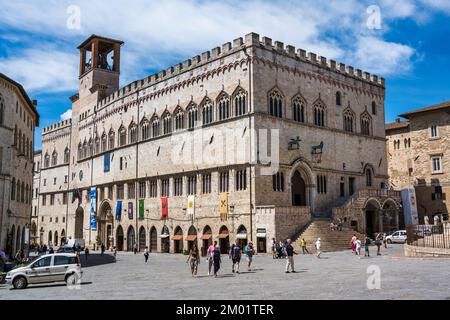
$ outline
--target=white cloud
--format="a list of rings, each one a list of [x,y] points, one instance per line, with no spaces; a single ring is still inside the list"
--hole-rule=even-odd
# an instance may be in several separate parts
[[[59,51],[52,47],[47,48],[33,49],[25,49],[21,55],[12,57],[0,58],[0,70],[23,85],[25,89],[31,91],[45,90],[51,92],[67,91],[76,88],[77,80],[77,63],[78,59],[77,55]]]
[[[448,0],[421,0],[422,3],[434,9],[439,11],[443,11],[450,14],[450,1]]]
[[[384,41],[377,38],[368,36],[369,37],[361,37],[358,42],[356,51],[353,56],[356,65],[360,68],[373,73],[384,75],[402,74],[408,72],[412,67],[412,59],[415,53],[414,49],[405,45]]]
[[[60,118],[62,121],[67,120],[72,118],[72,109],[68,109],[67,111],[60,115]]]

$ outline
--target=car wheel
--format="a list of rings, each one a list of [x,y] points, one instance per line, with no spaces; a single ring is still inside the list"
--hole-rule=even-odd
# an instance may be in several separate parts
[[[25,277],[21,276],[17,277],[13,280],[13,287],[16,289],[25,289],[27,286],[27,281]]]
[[[76,273],[72,273],[74,274],[71,274],[67,276],[66,277],[65,281],[67,285],[75,285],[77,284],[79,279],[77,274]]]
[[[390,239],[388,239],[387,242],[388,244],[392,244],[392,240]]]

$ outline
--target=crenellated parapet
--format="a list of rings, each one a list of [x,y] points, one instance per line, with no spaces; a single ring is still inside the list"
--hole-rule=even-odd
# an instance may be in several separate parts
[[[245,48],[256,47],[276,52],[281,55],[319,67],[338,74],[343,75],[380,87],[385,88],[385,79],[378,76],[333,60],[302,49],[296,49],[295,46],[287,45],[280,41],[274,41],[268,37],[261,37],[256,33],[248,33],[244,38],[240,37],[235,39],[231,42],[224,43],[221,47],[216,47],[202,53],[159,72],[148,76],[143,79],[135,81],[125,86],[98,102],[97,110],[142,89],[157,85],[159,83],[205,65],[211,62],[225,57]]]
[[[72,119],[67,119],[43,128],[42,134],[48,134],[55,131],[68,127],[70,127],[72,123]]]

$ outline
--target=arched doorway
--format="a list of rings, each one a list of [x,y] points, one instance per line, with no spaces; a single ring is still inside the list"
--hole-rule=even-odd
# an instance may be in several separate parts
[[[52,231],[49,231],[48,234],[48,246],[52,246],[52,242],[53,244],[52,239]]]
[[[191,250],[195,242],[196,244],[197,240],[197,231],[195,227],[193,226],[191,226],[188,231],[188,235],[186,239],[188,244],[188,250]]]
[[[236,239],[238,239],[238,242],[241,248],[242,251],[244,248],[247,244],[247,231],[245,227],[246,226],[241,225],[238,229],[236,236]]]
[[[61,234],[61,245],[64,245],[66,242],[66,238],[65,231],[66,230],[62,229]]]
[[[383,230],[381,231],[390,233],[392,232],[400,229],[400,222],[399,211],[397,205],[393,199],[387,199],[383,204],[382,210],[381,210],[383,217]]]
[[[293,174],[291,182],[292,200],[292,205],[295,206],[306,206],[306,184],[299,171],[297,169]]]
[[[55,246],[58,246],[58,233],[56,230],[54,233],[54,240]]]
[[[183,251],[183,232],[180,226],[178,226],[175,228],[174,237],[173,235],[174,247],[174,253],[182,253]]]
[[[84,214],[84,211],[82,207],[78,207],[76,210],[75,217],[75,231],[74,233],[75,239],[80,239],[84,238],[83,235]]]
[[[312,170],[310,165],[305,161],[303,159],[299,159],[292,164],[292,168],[290,172],[288,182],[289,180],[288,190],[290,187],[292,206],[309,206],[312,215],[315,211],[315,197],[316,193],[315,176]]]
[[[147,247],[146,240],[146,231],[144,227],[142,225],[139,230],[139,251],[145,251],[143,250]]]
[[[219,244],[220,250],[222,254],[227,254],[229,249],[230,244],[229,243],[229,232],[227,227],[226,226],[222,226],[219,231]]]
[[[381,223],[380,218],[380,206],[378,202],[378,201],[373,200],[369,200],[366,204],[365,209],[365,234],[371,238],[375,238],[375,234],[382,231]]]
[[[119,251],[123,251],[124,238],[124,234],[123,229],[121,225],[120,224],[117,228],[116,233],[116,238],[117,250]]]
[[[169,253],[170,251],[170,235],[169,230],[167,226],[165,226],[162,228],[161,237],[161,252],[164,253]]]
[[[127,233],[127,251],[133,251],[134,246],[136,243],[135,235],[135,231],[133,227],[134,226],[129,226]]]
[[[155,227],[153,226],[150,231],[150,251],[153,252],[157,252],[157,231]]]
[[[21,229],[19,225],[17,228],[16,235],[16,239],[15,252],[19,252],[17,251],[21,250]]]
[[[106,248],[111,248],[113,241],[113,236],[112,231],[113,227],[113,218],[112,209],[110,203],[106,200],[101,203],[96,219],[97,219],[98,236],[98,240],[100,244],[104,244]]]
[[[206,256],[208,247],[212,244],[212,231],[210,227],[211,226],[206,225],[203,230],[202,237],[202,246],[201,250],[202,256]]]

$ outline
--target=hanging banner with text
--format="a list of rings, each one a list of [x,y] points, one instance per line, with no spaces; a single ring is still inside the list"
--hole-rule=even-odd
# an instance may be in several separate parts
[[[129,220],[132,220],[133,218],[133,202],[129,202],[128,205],[128,216]]]
[[[143,220],[145,216],[144,213],[145,206],[144,203],[144,199],[140,199],[139,202],[139,219],[142,220]]]
[[[104,155],[104,172],[109,172],[110,170],[110,153],[108,152],[107,151]]]
[[[120,200],[117,201],[116,210],[116,220],[121,220],[121,215],[122,205],[122,201]]]
[[[161,214],[162,212],[161,220],[164,220],[168,218],[168,201],[167,197],[162,197],[161,200],[162,210]]]
[[[219,194],[219,209],[221,220],[223,221],[228,219],[228,193],[224,192]]]
[[[188,198],[187,211],[187,215],[190,217],[194,218],[195,214],[195,196],[193,195],[189,195]]]
[[[97,222],[95,217],[96,209],[96,203],[97,189],[94,187],[90,189],[90,224],[91,230],[96,230],[97,228]]]

